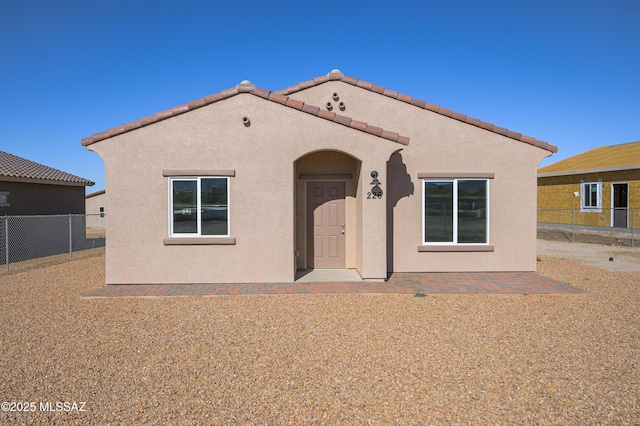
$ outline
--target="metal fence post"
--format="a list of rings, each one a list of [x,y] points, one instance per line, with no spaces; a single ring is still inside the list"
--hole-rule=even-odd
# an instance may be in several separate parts
[[[9,244],[8,223],[8,216],[5,216],[5,254],[6,268],[6,272],[9,272]]]
[[[572,242],[575,242],[575,208],[572,208]]]
[[[635,219],[635,208],[632,208],[631,211],[632,218],[631,229],[631,246],[634,247],[635,247],[634,242],[634,237]]]
[[[70,213],[69,216],[68,222],[69,228],[69,259],[72,259],[72,217]]]

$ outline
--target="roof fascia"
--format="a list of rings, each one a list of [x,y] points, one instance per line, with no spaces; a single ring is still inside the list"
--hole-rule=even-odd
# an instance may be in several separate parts
[[[600,173],[611,172],[632,170],[636,169],[640,169],[640,165],[633,165],[631,166],[617,167],[596,169],[561,172],[546,173],[538,174],[538,177],[551,177],[568,176],[586,174]]]
[[[18,177],[0,176],[0,182],[13,182],[35,184],[42,184],[64,186],[81,186],[85,187],[88,186],[92,186],[96,183],[90,181],[84,182],[75,182],[63,181],[40,179],[24,178]]]
[[[105,189],[97,191],[96,192],[90,193],[85,196],[86,199],[90,198],[105,194]]]

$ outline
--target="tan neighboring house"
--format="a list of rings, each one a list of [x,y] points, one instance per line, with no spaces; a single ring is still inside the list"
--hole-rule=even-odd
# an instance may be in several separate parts
[[[392,272],[457,271],[534,271],[536,267],[536,169],[541,160],[557,150],[552,145],[335,71],[275,92],[258,88],[249,82],[83,139],[81,144],[100,155],[105,164],[109,238],[106,255],[107,284],[293,282],[297,271],[315,269],[355,269],[364,280],[384,281]]]
[[[640,141],[599,147],[544,167],[538,170],[538,193],[539,223],[558,223],[623,228],[630,228],[635,219],[630,213],[637,210],[636,217],[640,211]],[[635,228],[640,225],[636,221]]]
[[[0,216],[25,215],[46,215],[85,214],[85,187],[94,185],[92,181],[19,157],[0,150]]]
[[[86,223],[88,236],[95,236],[104,238],[106,233],[105,216],[106,197],[105,190],[101,190],[86,195],[85,200],[86,212],[87,216]]]

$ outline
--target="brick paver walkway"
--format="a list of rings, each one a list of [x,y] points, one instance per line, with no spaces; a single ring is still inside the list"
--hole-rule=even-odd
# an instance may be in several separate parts
[[[532,272],[512,272],[508,273],[394,273],[387,282],[366,282],[268,283],[152,285],[107,285],[88,293],[85,297],[150,297],[244,295],[251,294],[324,294],[347,293],[357,294],[361,293],[414,294],[420,293],[429,294],[579,294],[584,292],[568,284],[551,279]]]

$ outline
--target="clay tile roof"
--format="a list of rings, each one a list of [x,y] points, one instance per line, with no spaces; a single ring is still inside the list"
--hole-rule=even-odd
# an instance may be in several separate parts
[[[217,94],[206,96],[200,100],[191,101],[184,105],[177,106],[169,109],[124,125],[115,127],[106,131],[95,134],[81,140],[82,145],[87,146],[105,139],[185,113],[192,110],[236,95],[240,93],[248,93],[281,105],[364,132],[404,145],[409,145],[409,137],[361,122],[353,120],[349,117],[338,115],[333,112],[323,110],[316,106],[306,104],[302,101],[290,98],[281,91],[274,92],[258,88],[249,82],[245,80],[233,88],[226,89]],[[302,86],[307,87],[322,83],[331,80],[341,80],[345,77],[335,69],[326,76],[318,77],[312,80],[301,83]],[[297,84],[296,88],[301,87]]]
[[[104,194],[105,194],[106,191],[104,189],[102,190],[101,190],[87,194],[85,197],[86,198],[90,198]]]
[[[579,154],[538,169],[538,177],[603,172],[621,170],[640,169],[640,141],[600,147]]]
[[[235,87],[224,90],[220,92],[155,114],[93,135],[82,140],[82,145],[86,146],[104,139],[148,125],[236,95],[240,93],[249,93],[292,108],[363,131],[368,127],[374,127],[361,122],[342,116],[336,120],[336,114],[325,111],[315,106],[304,104],[289,98],[289,94],[330,81],[341,81],[400,101],[420,108],[425,109],[515,140],[541,148],[551,152],[557,152],[557,147],[536,139],[453,111],[397,92],[354,77],[346,76],[338,70],[332,70],[329,74],[298,83],[281,90],[273,91],[257,88],[247,80],[243,81]],[[397,139],[395,133],[382,129],[381,131],[369,132],[405,145],[409,143],[409,137],[398,135]]]
[[[467,116],[439,106],[393,91],[366,81],[360,80],[354,77],[345,76],[338,70],[332,70],[328,77],[311,79],[312,85],[318,85],[330,80],[335,81],[340,81],[386,96],[394,98],[398,100],[457,120],[492,132],[500,134],[509,138],[541,148],[554,153],[557,152],[557,147],[529,136],[525,136],[519,133],[481,121],[481,120]],[[311,86],[308,82],[304,82],[289,86],[285,89],[278,91],[278,93],[286,96]]]
[[[94,182],[29,160],[1,151],[0,152],[0,180],[36,181],[39,183],[46,183],[85,186],[93,186]]]

